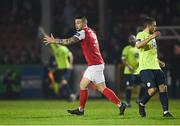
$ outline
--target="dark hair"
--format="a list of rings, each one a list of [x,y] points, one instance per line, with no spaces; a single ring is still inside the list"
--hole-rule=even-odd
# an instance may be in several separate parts
[[[145,17],[143,21],[143,26],[145,29],[148,25],[152,25],[152,23],[156,20],[154,18],[150,17]]]
[[[88,22],[86,17],[81,15],[78,15],[74,18],[77,19],[82,19],[87,25]]]

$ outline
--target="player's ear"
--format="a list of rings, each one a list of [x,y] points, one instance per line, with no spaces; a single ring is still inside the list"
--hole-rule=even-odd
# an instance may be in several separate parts
[[[86,23],[86,26],[88,22],[86,17],[84,16],[82,19],[85,25]]]

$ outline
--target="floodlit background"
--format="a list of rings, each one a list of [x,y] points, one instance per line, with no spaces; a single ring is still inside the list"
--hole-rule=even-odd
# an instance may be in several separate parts
[[[158,124],[165,125],[180,124],[179,100],[180,96],[180,0],[0,0],[0,124],[74,124],[78,125],[93,124],[150,124]],[[67,102],[67,96],[66,92],[61,92],[62,95],[58,95],[52,88],[51,79],[49,76],[48,71],[52,66],[51,62],[52,54],[49,47],[42,44],[42,38],[41,29],[44,29],[48,34],[53,33],[55,37],[62,38],[66,38],[75,34],[74,25],[74,17],[78,14],[82,14],[87,17],[89,26],[96,31],[98,38],[102,54],[106,64],[105,74],[107,85],[110,88],[123,100],[125,99],[125,87],[122,83],[122,79],[123,67],[121,59],[122,50],[128,43],[128,36],[132,34],[136,35],[139,30],[141,30],[142,18],[146,16],[154,17],[157,21],[158,29],[162,33],[161,37],[157,39],[159,58],[165,62],[166,66],[163,70],[166,76],[169,91],[170,103],[170,109],[176,119],[172,120],[166,120],[162,119],[162,111],[157,95],[148,104],[148,115],[146,119],[142,120],[138,115],[138,108],[135,102],[137,95],[136,88],[133,89],[133,96],[132,108],[127,109],[125,116],[120,118],[116,109],[110,102],[106,101],[102,95],[96,91],[93,85],[89,90],[89,99],[94,99],[88,101],[86,115],[82,118],[78,118],[74,116],[70,116],[65,110],[79,106],[77,100],[72,103]],[[73,66],[71,73],[71,78],[69,81],[70,86],[78,99],[79,93],[79,82],[87,66],[80,47],[80,43],[68,46],[72,52],[74,57]]]

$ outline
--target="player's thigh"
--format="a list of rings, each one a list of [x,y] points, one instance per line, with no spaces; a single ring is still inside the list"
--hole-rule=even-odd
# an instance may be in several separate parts
[[[92,82],[92,78],[91,67],[88,67],[85,71],[82,79],[80,83],[80,89],[87,89],[87,86]]]
[[[62,72],[62,80],[66,80],[69,81],[71,76],[71,70],[69,69],[63,69]]]
[[[158,85],[159,92],[167,92],[167,85],[165,76],[163,71],[161,70],[157,70],[155,71],[156,77],[156,82]]]
[[[156,70],[154,71],[155,75],[155,80],[158,86],[161,85],[166,85],[166,80],[164,72],[161,70]]]
[[[85,78],[91,81],[92,81],[92,74],[91,76],[92,72],[91,74],[91,69],[88,67],[85,71],[83,75],[83,78]]]
[[[142,83],[140,76],[141,75],[133,75],[133,83],[138,86],[140,86]]]
[[[60,83],[62,78],[61,77],[62,71],[59,69],[58,69],[54,71],[54,78],[56,82]]]
[[[131,74],[124,74],[123,77],[123,85],[125,85],[125,87],[131,87],[133,84],[133,75]]]
[[[91,83],[91,80],[87,79],[89,78],[83,77],[80,82],[80,89],[82,90],[86,90],[88,85]]]
[[[142,70],[140,73],[140,77],[142,82],[145,84],[148,89],[151,88],[157,88],[157,85],[155,81],[155,77],[153,71],[154,70]]]
[[[103,74],[103,69],[99,69],[101,70],[96,70],[92,72],[92,81],[96,86],[98,91],[103,92],[106,87],[104,73]]]
[[[88,67],[84,74],[84,78],[85,76],[87,78],[95,84],[99,84],[100,83],[105,82],[105,79],[103,71],[104,71],[104,65],[96,65]]]
[[[96,84],[97,90],[101,92],[102,94],[103,92],[106,87],[106,86],[105,82],[101,82],[101,83]]]
[[[103,70],[101,71],[96,71],[92,73],[92,80],[96,85],[100,84],[105,83],[105,79],[104,75]]]
[[[152,96],[157,93],[158,89],[159,88],[153,87],[149,88],[148,89],[148,93],[151,97]]]

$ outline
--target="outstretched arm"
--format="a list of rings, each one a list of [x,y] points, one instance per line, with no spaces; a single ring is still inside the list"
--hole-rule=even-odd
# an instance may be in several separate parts
[[[74,37],[71,37],[67,39],[56,39],[56,40],[58,44],[69,45],[75,43],[79,41],[79,39],[73,36]]]
[[[45,35],[44,37],[44,41],[45,45],[52,44],[56,44],[69,45],[77,42],[80,40],[78,38],[74,36],[67,39],[58,39],[54,38],[52,34],[50,35],[52,36]]]
[[[140,48],[142,48],[153,39],[161,35],[160,34],[160,33],[161,32],[157,31],[154,33],[146,39],[142,41],[137,42],[135,46],[139,49]]]

